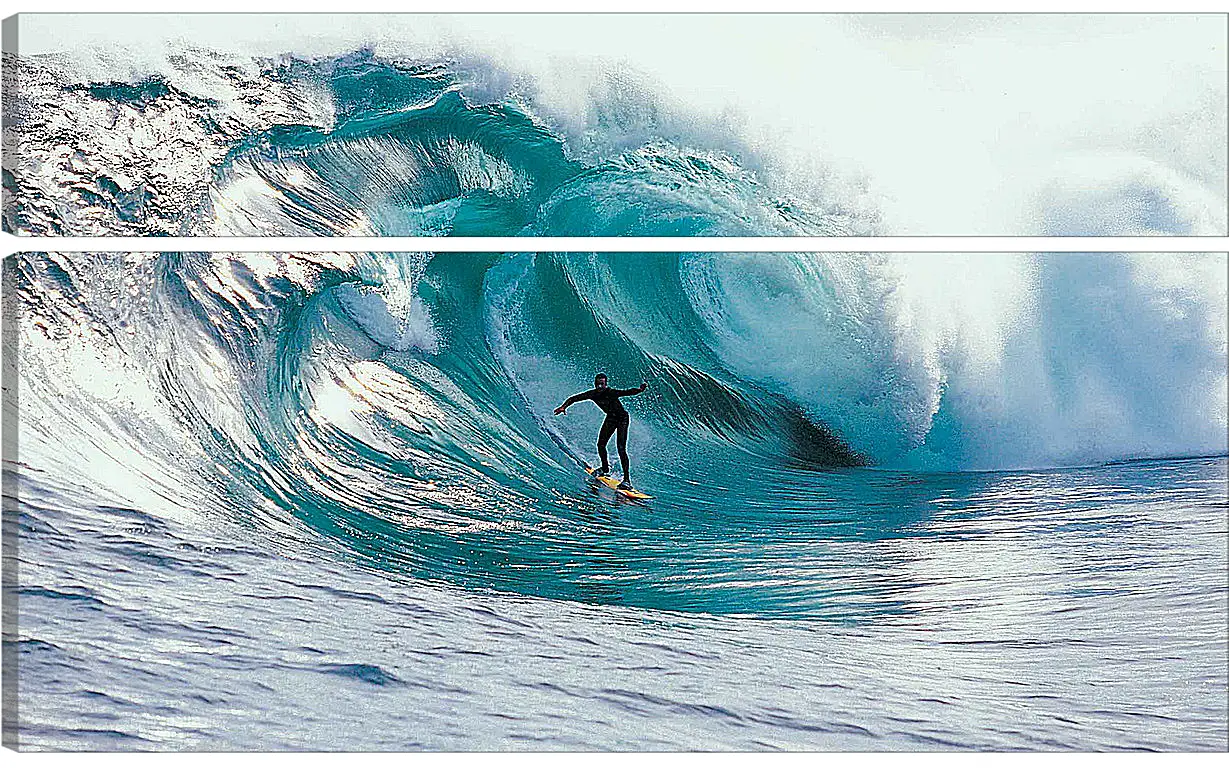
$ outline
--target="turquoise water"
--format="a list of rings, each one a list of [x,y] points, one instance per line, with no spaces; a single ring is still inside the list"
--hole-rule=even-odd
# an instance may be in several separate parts
[[[922,319],[971,307],[932,299],[904,256],[776,254],[279,254],[21,254],[6,262],[6,299],[17,320],[20,450],[5,468],[18,479],[20,744],[31,749],[785,748],[880,749],[1226,749],[1226,492],[1223,294],[1198,292],[1201,270],[1223,268],[1223,257],[1147,256],[1118,271],[1100,257],[1004,256],[1038,302],[1016,312],[1008,335],[940,334]],[[629,400],[634,480],[655,498],[629,503],[582,474],[601,415],[583,403],[559,419],[550,410],[587,384],[599,366],[621,387],[648,380],[649,391]],[[1098,312],[1085,297],[1113,295]]]
[[[215,168],[210,194],[212,209],[227,208],[214,222],[219,234],[289,233],[323,235],[367,233],[408,236],[673,236],[846,234],[855,220],[836,198],[807,202],[782,196],[752,171],[765,160],[731,132],[709,125],[671,117],[666,106],[640,101],[646,94],[626,94],[593,106],[595,123],[581,139],[540,114],[533,98],[516,91],[491,104],[478,84],[493,73],[454,64],[395,64],[359,53],[332,61],[295,61],[272,75],[306,89],[327,88],[334,115],[328,126],[278,125],[235,142]]]

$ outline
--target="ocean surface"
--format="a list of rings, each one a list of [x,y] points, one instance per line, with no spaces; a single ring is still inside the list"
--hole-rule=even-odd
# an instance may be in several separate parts
[[[162,254],[18,254],[5,262],[5,310],[15,329],[18,394],[3,415],[18,422],[19,450],[5,457],[18,529],[18,737],[22,749],[478,749],[1223,750],[1227,748],[1227,499],[1224,256],[1127,255],[603,254]],[[649,381],[645,394],[629,399],[633,480],[654,499],[628,502],[585,476],[600,415],[585,403],[556,418],[553,406],[587,386],[600,368],[621,388]]]

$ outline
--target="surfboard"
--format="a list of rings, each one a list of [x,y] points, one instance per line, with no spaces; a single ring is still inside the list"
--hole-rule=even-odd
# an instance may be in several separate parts
[[[586,472],[597,480],[618,493],[628,498],[637,500],[650,499],[654,497],[635,489],[623,489],[618,487],[619,481],[611,477],[605,476],[600,476],[596,474],[596,469],[591,467],[585,467]]]

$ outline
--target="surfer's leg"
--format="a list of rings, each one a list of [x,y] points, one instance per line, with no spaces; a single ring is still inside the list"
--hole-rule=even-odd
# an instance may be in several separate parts
[[[607,444],[610,438],[614,433],[616,429],[615,425],[609,417],[603,421],[599,434],[597,446],[599,457],[601,461],[601,467],[598,474],[604,475],[608,475],[610,470],[607,449]]]
[[[624,419],[618,425],[617,430],[618,434],[617,439],[617,446],[623,473],[623,483],[630,483],[630,479],[629,458],[626,447],[629,425],[629,419]]]

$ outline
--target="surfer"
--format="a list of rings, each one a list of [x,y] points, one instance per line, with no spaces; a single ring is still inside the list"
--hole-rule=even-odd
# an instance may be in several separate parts
[[[630,481],[629,459],[626,446],[630,417],[618,398],[641,394],[648,386],[644,381],[638,388],[624,389],[616,389],[608,387],[608,379],[605,373],[600,373],[595,376],[593,389],[570,397],[554,411],[555,415],[563,415],[570,406],[580,401],[591,400],[605,413],[606,417],[600,429],[597,446],[602,465],[596,475],[603,477],[608,476],[610,472],[607,450],[606,446],[611,436],[617,432],[617,447],[624,477],[618,488],[628,490],[632,488]]]

